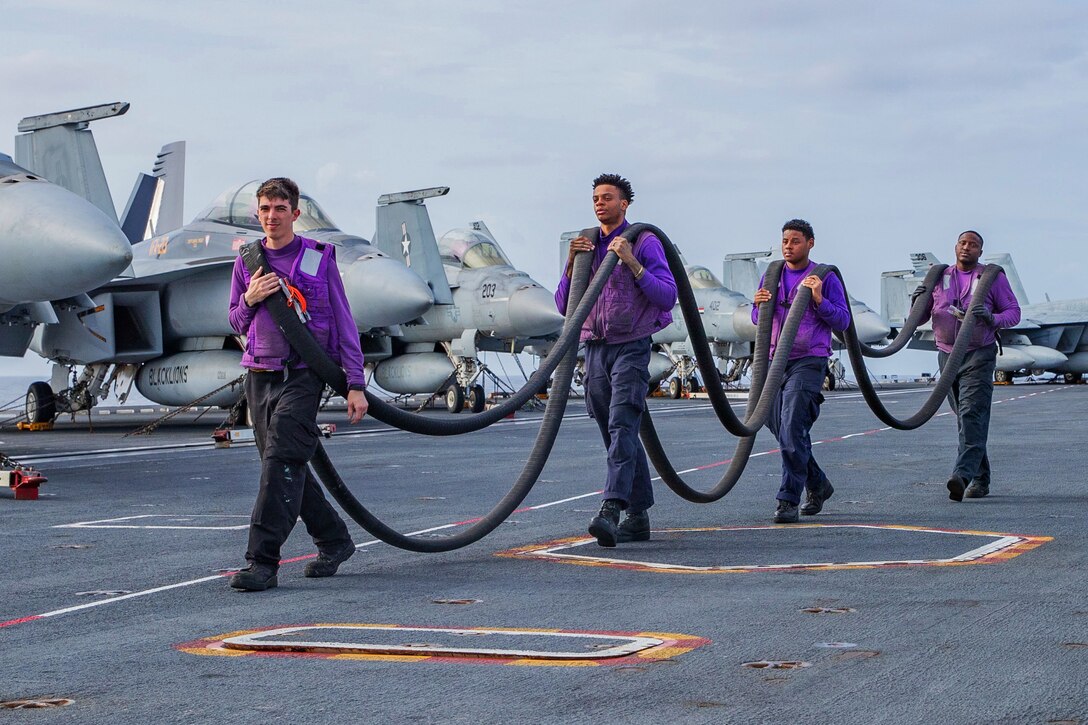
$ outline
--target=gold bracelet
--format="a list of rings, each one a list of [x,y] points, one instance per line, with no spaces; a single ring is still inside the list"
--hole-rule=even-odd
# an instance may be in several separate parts
[[[646,270],[645,267],[640,265],[640,268],[638,272],[634,274],[635,281],[639,281],[645,274]]]

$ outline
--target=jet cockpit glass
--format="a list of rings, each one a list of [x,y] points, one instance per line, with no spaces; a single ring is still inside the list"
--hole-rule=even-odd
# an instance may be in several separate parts
[[[439,242],[440,252],[444,260],[460,263],[464,268],[477,269],[492,266],[513,266],[495,241],[488,236],[474,230],[454,230],[442,236]]]
[[[695,267],[690,269],[688,275],[689,281],[693,289],[718,288],[724,286],[713,273],[708,269],[704,267]]]
[[[254,180],[239,187],[230,189],[224,192],[211,203],[205,210],[200,213],[194,221],[205,221],[259,230],[261,229],[256,213],[256,200],[255,193],[261,182]]]
[[[312,198],[300,193],[299,205],[300,215],[293,225],[296,232],[339,230],[336,225]]]
[[[228,190],[215,199],[209,207],[199,214],[195,221],[207,221],[257,230],[261,229],[257,214],[257,202],[256,193],[262,182],[255,180],[246,183],[235,189]],[[318,230],[337,230],[336,225],[312,198],[303,194],[299,200],[300,217],[294,223],[294,230],[299,233]]]

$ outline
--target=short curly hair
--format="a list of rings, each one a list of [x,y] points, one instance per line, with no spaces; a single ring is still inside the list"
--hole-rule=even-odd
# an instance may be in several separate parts
[[[263,182],[258,189],[256,195],[258,200],[262,197],[270,199],[281,199],[289,202],[292,210],[298,209],[300,194],[299,188],[295,182],[288,178],[284,177],[274,177]]]
[[[593,188],[603,185],[612,185],[619,189],[627,202],[632,202],[634,194],[631,183],[623,177],[617,174],[601,174],[593,180]]]
[[[806,221],[802,219],[792,219],[783,225],[782,232],[789,231],[787,230],[801,232],[806,240],[810,240],[814,239],[814,232],[812,226]]]

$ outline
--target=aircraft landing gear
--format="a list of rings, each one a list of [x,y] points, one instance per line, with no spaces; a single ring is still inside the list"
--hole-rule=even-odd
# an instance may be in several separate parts
[[[465,399],[464,389],[457,384],[450,385],[446,392],[446,404],[448,412],[452,414],[460,413],[464,409]]]
[[[1063,374],[1063,379],[1066,384],[1078,384],[1083,382],[1083,374],[1078,372],[1068,372]]]
[[[25,413],[29,423],[50,423],[56,418],[56,403],[54,394],[49,384],[38,380],[30,385],[27,392],[25,402]]]
[[[1007,371],[1001,370],[997,370],[994,374],[994,379],[996,383],[1001,384],[1011,384],[1011,374]]]
[[[669,382],[669,396],[673,399],[679,399],[682,394],[682,386],[679,379],[674,377]]]
[[[474,385],[469,389],[468,400],[468,406],[472,413],[479,413],[484,410],[486,402],[485,393],[482,385]]]

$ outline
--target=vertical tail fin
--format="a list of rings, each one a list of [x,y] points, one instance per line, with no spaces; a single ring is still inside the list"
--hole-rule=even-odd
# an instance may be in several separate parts
[[[132,245],[150,238],[155,235],[149,233],[151,212],[160,193],[160,182],[149,174],[139,173],[121,219],[121,227],[123,232]]]
[[[772,251],[760,251],[725,255],[723,262],[723,268],[722,281],[724,286],[751,299],[758,288],[760,278],[771,260]]]
[[[894,328],[901,328],[910,312],[910,296],[914,290],[923,280],[924,276],[918,274],[917,270],[883,271],[881,278],[881,316]]]
[[[178,229],[184,225],[183,213],[185,164],[185,141],[179,141],[164,145],[157,155],[151,175],[139,174],[122,218],[122,229],[132,243],[149,239],[160,234]]]
[[[1012,259],[1011,254],[1005,253],[984,256],[982,261],[1000,265],[1004,270],[1013,292],[1019,304],[1023,306],[1029,304],[1029,300],[1026,293]]]
[[[453,298],[445,273],[439,249],[424,201],[426,199],[444,195],[449,192],[449,187],[436,187],[426,189],[382,195],[377,201],[376,226],[373,244],[390,257],[401,260],[422,278],[432,290],[436,304],[452,304]]]
[[[184,193],[186,146],[185,140],[165,144],[157,155],[151,174],[159,181],[159,192],[157,196],[157,203],[152,209],[147,238],[182,227],[184,223]]]
[[[931,252],[917,252],[909,254],[914,272],[916,277],[924,278],[930,267],[941,263],[939,259]]]
[[[117,215],[89,124],[95,120],[122,115],[129,109],[129,103],[115,103],[23,118],[17,125],[21,135],[16,136],[16,159],[17,163],[88,200],[104,212],[110,218],[117,222]]]

